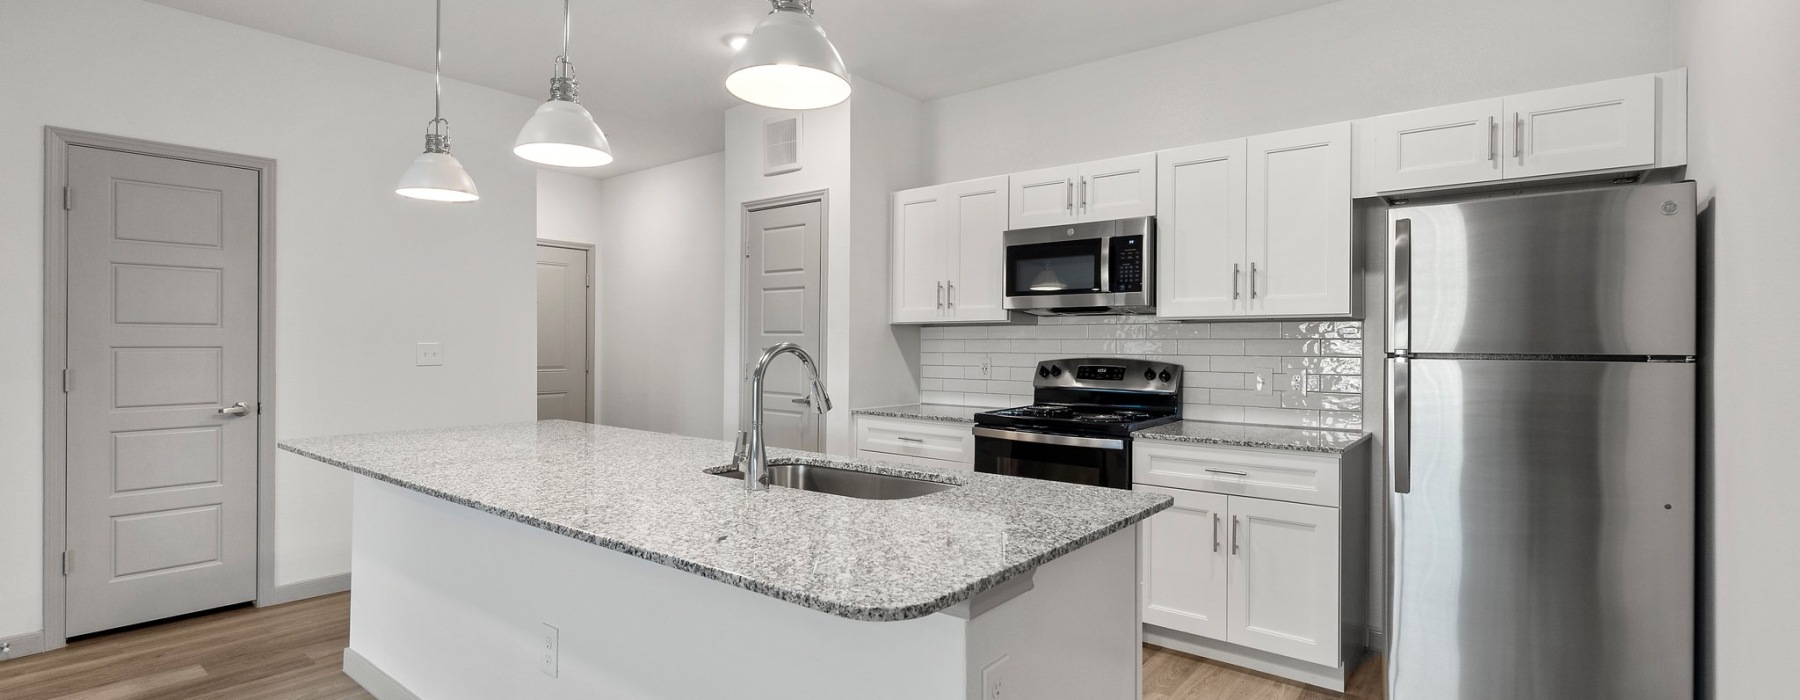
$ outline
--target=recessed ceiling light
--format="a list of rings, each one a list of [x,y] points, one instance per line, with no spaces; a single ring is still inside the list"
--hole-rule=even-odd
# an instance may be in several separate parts
[[[741,50],[748,40],[748,34],[726,34],[722,39],[723,43],[734,51]]]

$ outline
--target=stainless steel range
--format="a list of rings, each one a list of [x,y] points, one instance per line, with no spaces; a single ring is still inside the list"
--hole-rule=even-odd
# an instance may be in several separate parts
[[[1032,405],[980,413],[975,416],[975,471],[1125,489],[1131,489],[1130,439],[1133,431],[1181,420],[1182,366],[1174,364],[1110,358],[1086,358],[1045,361],[1037,366]]]

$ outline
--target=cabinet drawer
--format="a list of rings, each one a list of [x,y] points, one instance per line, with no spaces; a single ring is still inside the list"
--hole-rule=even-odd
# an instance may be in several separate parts
[[[1340,465],[1338,456],[1281,451],[1187,445],[1138,439],[1133,444],[1133,482],[1144,484],[1335,507],[1340,503]]]
[[[973,464],[972,425],[934,421],[917,421],[879,417],[862,416],[857,419],[856,438],[856,450],[894,455],[900,455],[969,465]]]
[[[856,456],[859,460],[889,462],[923,467],[964,471],[973,471],[972,464],[920,457],[902,454],[888,453],[865,450],[858,450]]]

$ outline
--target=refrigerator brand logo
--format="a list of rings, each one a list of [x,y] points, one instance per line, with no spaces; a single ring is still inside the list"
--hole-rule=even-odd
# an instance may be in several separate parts
[[[1675,215],[1679,210],[1679,206],[1674,200],[1664,201],[1661,207],[1661,210],[1664,215]]]

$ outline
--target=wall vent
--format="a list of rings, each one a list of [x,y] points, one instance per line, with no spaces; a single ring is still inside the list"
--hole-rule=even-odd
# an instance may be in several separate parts
[[[797,114],[770,118],[764,121],[763,134],[764,176],[772,176],[800,170],[801,134],[801,117]]]

